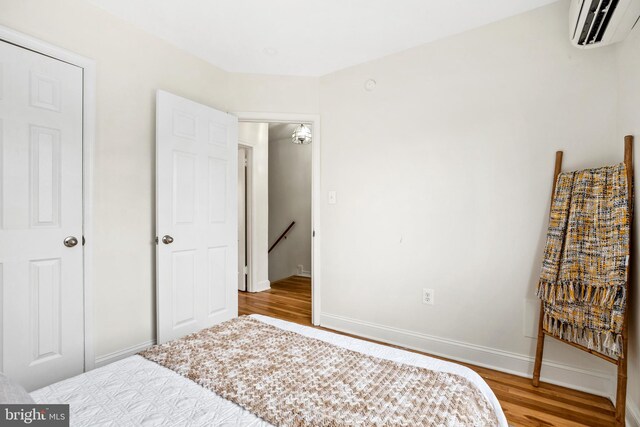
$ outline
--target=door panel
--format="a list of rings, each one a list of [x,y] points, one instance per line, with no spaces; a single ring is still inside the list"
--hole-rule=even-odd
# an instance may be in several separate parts
[[[197,187],[196,178],[196,155],[188,153],[178,152],[173,152],[174,161],[173,164],[173,196],[172,201],[174,216],[174,224],[194,224],[196,211],[196,191]]]
[[[237,140],[237,117],[162,91],[157,92],[156,138],[157,168],[156,176],[157,230],[159,241],[157,249],[157,300],[158,342],[162,343],[237,316],[236,276],[237,262],[237,226],[236,222],[237,196],[236,182]],[[164,244],[162,236],[171,236],[174,241]]]
[[[40,363],[47,360],[61,357],[60,339],[61,333],[60,311],[61,295],[60,270],[61,259],[52,259],[48,260],[31,261],[29,270],[30,292],[30,313],[29,317],[33,320],[31,328],[31,341],[32,359],[31,364]]]
[[[30,194],[31,222],[31,227],[53,227],[58,226],[60,201],[60,130],[42,128],[37,126],[31,126],[30,133],[30,149],[31,153],[30,170],[31,190]]]
[[[227,205],[226,207],[227,171],[227,161],[217,158],[209,158],[209,223],[225,223],[226,219]]]
[[[177,251],[172,254],[172,283],[173,321],[174,328],[196,323],[196,251],[192,250]]]
[[[227,299],[227,290],[229,286],[227,282],[228,275],[227,268],[227,247],[208,248],[208,257],[209,279],[207,286],[208,292],[208,316],[213,316],[225,309],[225,302]]]
[[[82,246],[67,247],[62,243],[68,235],[82,240],[82,69],[4,42],[0,42],[0,217],[0,279],[2,302],[2,354],[0,370],[31,390],[80,373],[84,366],[84,342],[83,255]]]

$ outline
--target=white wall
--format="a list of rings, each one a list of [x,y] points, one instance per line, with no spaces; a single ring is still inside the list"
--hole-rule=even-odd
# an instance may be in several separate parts
[[[510,19],[322,77],[320,91],[322,126],[322,191],[337,190],[337,205],[322,205],[322,326],[341,328],[523,374],[531,371],[536,340],[525,336],[525,299],[533,299],[539,272],[546,228],[555,150],[565,150],[565,170],[620,162],[624,151],[617,130],[617,75],[615,46],[583,51],[570,47],[567,33],[568,1],[562,1]],[[612,365],[548,338],[545,355],[544,377],[608,394],[612,392]],[[435,289],[435,306],[421,304],[422,287]],[[371,77],[378,82],[374,92],[364,91],[364,82]],[[528,321],[534,325],[537,314],[530,312]]]
[[[95,153],[94,212],[95,235],[94,242],[94,329],[95,351],[98,359],[149,342],[155,338],[154,216],[155,136],[155,91],[160,88],[225,111],[318,112],[317,78],[291,78],[227,73],[172,46],[81,0],[0,0],[0,24],[93,59],[97,60],[97,129]]]
[[[640,293],[637,280],[640,266],[640,254],[638,250],[638,244],[640,237],[640,224],[637,198],[639,193],[638,188],[640,169],[640,26],[636,26],[630,37],[617,47],[618,53],[619,87],[618,135],[617,140],[618,144],[624,136],[630,134],[635,136],[635,151],[634,155],[636,203],[634,229],[634,236],[635,240],[634,255],[635,259],[632,286],[633,291],[631,301],[629,344],[628,373],[629,382],[628,387],[628,408],[635,418],[633,426],[640,426]]]
[[[251,278],[251,291],[257,291],[269,288],[269,260],[268,256],[269,206],[269,125],[265,123],[246,123],[240,122],[239,127],[238,138],[240,144],[251,147],[250,159],[251,163],[250,192],[249,192],[252,223],[250,227],[251,239],[250,255],[252,268],[250,272]]]
[[[311,272],[311,172],[312,146],[295,144],[291,143],[291,135],[298,124],[279,124],[269,124],[269,244],[273,244],[292,221],[297,222],[284,240],[269,254],[269,278],[271,282],[297,274],[298,265],[303,265],[303,272],[307,273]]]
[[[311,114],[317,114],[319,106],[318,91],[318,79],[309,77],[281,76],[230,73],[227,78],[229,87],[228,98],[226,105],[228,111],[235,112],[265,112]]]

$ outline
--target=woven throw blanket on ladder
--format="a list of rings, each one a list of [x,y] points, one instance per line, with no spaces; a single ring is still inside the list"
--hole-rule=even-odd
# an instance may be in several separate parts
[[[536,293],[543,301],[543,329],[554,336],[616,359],[620,357],[622,349],[622,329],[627,296],[627,272],[629,259],[630,202],[628,197],[626,168],[624,163],[613,166],[559,174],[552,203],[541,274]]]
[[[467,379],[459,375],[412,366],[370,356],[267,324],[252,318],[243,316],[162,345],[157,345],[139,354],[186,377],[276,426],[304,427],[319,426],[335,427],[342,426],[499,426],[495,410],[479,389]]]

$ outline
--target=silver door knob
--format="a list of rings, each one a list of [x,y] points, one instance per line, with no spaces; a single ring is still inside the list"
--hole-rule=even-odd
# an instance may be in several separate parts
[[[78,240],[76,237],[72,236],[69,236],[65,238],[63,242],[66,247],[73,247],[77,245],[78,244]]]
[[[166,235],[162,237],[162,242],[165,244],[170,244],[174,241],[173,237],[169,235]]]

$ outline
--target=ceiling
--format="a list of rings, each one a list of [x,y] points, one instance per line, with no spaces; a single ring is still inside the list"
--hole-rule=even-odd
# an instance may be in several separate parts
[[[287,75],[319,76],[468,30],[551,3],[557,0],[262,0],[85,0],[227,71]]]

